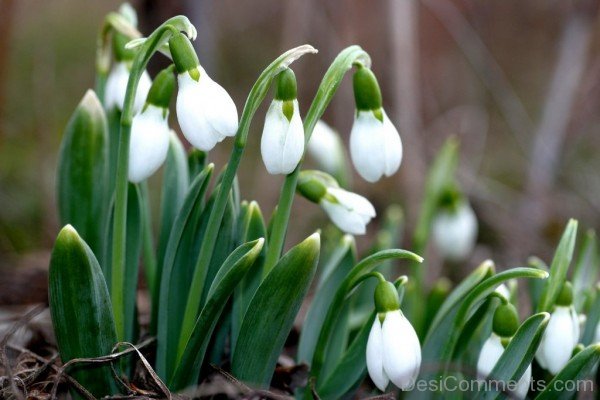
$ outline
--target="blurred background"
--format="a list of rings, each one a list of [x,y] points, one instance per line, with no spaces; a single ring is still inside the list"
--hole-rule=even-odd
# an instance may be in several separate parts
[[[488,2],[472,0],[326,0],[254,1],[219,0],[131,1],[139,14],[141,32],[147,34],[169,16],[185,13],[200,31],[195,43],[203,67],[232,94],[240,113],[247,95],[261,70],[284,50],[307,42],[319,49],[319,54],[307,56],[293,66],[298,79],[300,110],[305,112],[327,67],[338,52],[348,45],[359,44],[372,55],[373,68],[381,83],[385,109],[398,128],[404,144],[404,159],[399,174],[372,185],[354,175],[354,189],[373,201],[380,215],[390,203],[402,204],[409,233],[418,215],[427,169],[445,139],[454,134],[461,141],[460,182],[470,199],[480,223],[478,245],[465,270],[491,256],[501,268],[522,264],[529,254],[548,260],[568,217],[578,218],[583,229],[598,227],[600,220],[600,103],[600,34],[597,1],[508,0]],[[96,36],[105,14],[118,8],[120,1],[30,0],[0,0],[0,270],[44,270],[58,228],[54,193],[56,161],[63,128],[85,91],[93,86]],[[267,101],[251,126],[249,149],[242,162],[240,181],[244,199],[257,199],[267,217],[278,199],[282,177],[267,175],[259,155],[259,142]],[[324,118],[348,141],[354,110],[351,79],[346,78]],[[288,246],[323,225],[327,219],[319,208],[298,197],[293,212]],[[219,169],[227,159],[232,140],[228,140],[209,155]],[[152,76],[167,62],[159,56],[148,66]],[[358,244],[365,249],[377,227],[377,220]],[[407,233],[404,247],[411,249]],[[21,279],[31,283],[30,274]]]

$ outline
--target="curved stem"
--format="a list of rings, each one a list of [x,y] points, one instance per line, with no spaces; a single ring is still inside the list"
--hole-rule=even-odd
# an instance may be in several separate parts
[[[130,137],[135,96],[140,78],[148,62],[152,56],[163,44],[167,42],[171,35],[182,30],[188,30],[191,23],[184,17],[175,17],[168,20],[153,32],[141,47],[134,59],[128,81],[121,119],[116,175],[114,220],[113,231],[113,247],[111,267],[111,299],[118,341],[123,340],[125,329],[124,285],[125,271],[127,208],[127,195],[129,152]]]
[[[241,117],[231,156],[221,182],[213,208],[210,215],[207,227],[194,270],[185,309],[177,351],[179,353],[184,350],[194,327],[201,305],[202,293],[205,283],[206,275],[209,267],[216,242],[217,236],[227,203],[228,198],[246,145],[250,124],[255,113],[267,94],[275,76],[301,56],[308,53],[316,53],[315,49],[307,44],[285,52],[268,66],[259,77],[250,92]]]
[[[346,72],[351,69],[354,64],[359,63],[369,67],[371,62],[368,53],[358,46],[350,46],[339,53],[324,76],[313,101],[305,117],[304,124],[305,144],[309,141],[314,127],[337,91]],[[272,231],[265,261],[264,274],[268,274],[280,258],[284,244],[292,205],[297,185],[298,177],[302,163],[302,159],[292,174],[287,175],[281,191],[280,197],[274,218]]]

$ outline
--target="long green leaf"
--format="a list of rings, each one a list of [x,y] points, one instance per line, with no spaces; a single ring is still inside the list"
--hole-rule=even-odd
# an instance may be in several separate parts
[[[547,325],[550,317],[548,313],[544,312],[533,315],[527,319],[519,328],[502,355],[490,373],[488,379],[503,382],[517,382],[532,362]],[[491,390],[478,392],[476,399],[493,399],[502,398],[503,395],[498,391],[492,390],[494,386],[490,384]]]
[[[232,361],[232,370],[237,379],[262,386],[268,386],[278,358],[291,329],[296,315],[309,288],[316,270],[319,255],[320,241],[319,234],[315,233],[285,254],[261,284],[253,297],[243,320]]]
[[[107,189],[105,185],[108,172],[108,139],[106,115],[95,93],[90,89],[78,105],[67,125],[61,144],[57,177],[57,189],[59,213],[61,224],[71,224],[89,244],[95,254],[101,254],[102,248],[103,223],[107,212]]]
[[[584,330],[582,336],[581,343],[586,346],[590,344],[596,340],[596,333],[598,326],[600,322],[600,286],[597,284],[593,292],[594,298],[592,305],[587,313],[587,317],[585,323]]]
[[[191,256],[197,225],[203,209],[204,198],[214,166],[210,164],[196,177],[189,190],[179,213],[174,223],[166,250],[160,282],[160,288],[159,297],[154,304],[158,304],[158,309],[156,313],[157,341],[156,371],[162,379],[166,379],[168,372],[172,370],[175,359],[181,321],[187,293],[181,293],[189,279],[191,273],[188,260]]]
[[[182,389],[196,381],[213,331],[221,313],[234,289],[250,269],[261,252],[265,240],[261,238],[242,245],[235,250],[231,254],[223,264],[213,282],[208,295],[208,301],[201,311],[194,328],[192,335],[185,348],[179,355],[177,364],[169,385],[174,390]]]
[[[596,234],[593,230],[588,230],[579,251],[579,254],[573,270],[573,292],[578,294],[591,291],[593,288],[594,283],[598,281],[598,274],[600,266],[600,256]],[[583,312],[582,308],[586,297],[579,295],[574,297],[574,303],[578,312]]]
[[[353,236],[346,235],[341,238],[336,248],[327,261],[323,268],[325,274],[316,290],[310,306],[302,325],[302,329],[298,347],[297,358],[299,363],[309,363],[312,359],[317,340],[327,312],[337,290],[349,272],[356,262],[356,250]]]
[[[571,219],[568,223],[565,229],[555,253],[550,269],[550,277],[547,282],[541,295],[540,301],[537,308],[538,312],[546,311],[551,312],[554,304],[567,277],[567,272],[573,256],[575,245],[578,224],[576,220]]]
[[[261,251],[248,273],[244,277],[234,292],[234,299],[232,309],[231,348],[231,354],[235,354],[235,347],[243,319],[251,300],[262,280],[264,260],[268,245],[266,241]],[[240,236],[239,241],[243,243],[260,238],[266,238],[267,234],[264,220],[258,204],[254,200],[246,205],[242,205],[242,209],[239,220]]]
[[[589,346],[574,356],[562,370],[548,383],[546,387],[536,398],[536,400],[554,400],[571,399],[581,383],[587,381],[581,381],[590,374],[600,359],[600,344],[596,343]]]
[[[51,255],[49,274],[49,301],[52,320],[60,355],[63,363],[76,358],[96,357],[110,354],[113,347],[117,341],[109,294],[101,269],[91,250],[71,225],[67,225],[62,229],[57,238]],[[108,365],[97,366],[98,365],[76,365],[67,372],[96,397],[118,393]]]

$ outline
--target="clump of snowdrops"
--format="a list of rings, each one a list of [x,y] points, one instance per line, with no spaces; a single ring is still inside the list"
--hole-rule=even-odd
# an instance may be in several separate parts
[[[272,61],[257,78],[240,113],[227,91],[202,66],[191,43],[197,33],[185,16],[172,17],[145,38],[137,31],[135,12],[127,5],[106,17],[98,42],[96,87],[85,94],[65,129],[58,168],[58,201],[63,228],[56,239],[50,266],[50,308],[62,361],[108,355],[124,343],[138,343],[142,334],[156,338],[156,353],[148,360],[167,389],[177,392],[204,382],[209,362],[226,367],[234,378],[254,387],[267,389],[302,303],[308,302],[295,356],[297,363],[308,366],[308,378],[287,391],[299,398],[338,399],[353,395],[359,388],[374,393],[400,389],[406,397],[444,397],[450,389],[443,382],[476,380],[481,386],[452,391],[457,397],[568,396],[571,385],[558,390],[552,383],[588,379],[600,355],[595,333],[600,315],[600,298],[596,285],[599,252],[593,232],[587,235],[571,275],[568,270],[574,255],[577,221],[569,221],[549,267],[534,257],[525,266],[497,272],[493,262],[487,259],[454,288],[443,278],[426,287],[426,265],[421,257],[430,242],[445,259],[458,264],[471,254],[477,235],[477,219],[455,177],[459,144],[450,137],[432,164],[416,228],[411,238],[412,251],[396,249],[403,230],[402,210],[396,205],[378,211],[365,197],[351,191],[350,167],[340,135],[320,119],[347,73],[351,73],[356,112],[349,145],[351,163],[362,179],[374,183],[399,171],[403,150],[399,133],[385,112],[378,82],[370,67],[370,56],[358,46],[347,47],[332,61],[306,114],[299,109],[293,63],[317,52],[310,44],[291,49]],[[236,176],[256,111],[265,99],[271,99],[260,138],[262,161],[269,174],[284,175],[279,201],[268,223],[257,201],[245,200]],[[123,359],[111,368],[104,364],[75,365],[69,372],[87,392],[72,391],[75,397],[137,394],[128,382],[135,373],[134,359]],[[289,212],[297,194],[320,206],[333,223],[283,252],[287,230],[294,224]],[[151,301],[151,320],[146,332],[140,328],[136,303],[139,273],[146,283]],[[380,229],[368,254],[358,255],[353,235],[363,235],[379,211]],[[220,174],[209,161],[210,150],[226,139],[234,142],[230,158]],[[162,168],[159,221],[153,221],[147,179]],[[158,52],[173,62],[152,79],[144,68]],[[174,96],[176,121],[192,150],[188,152],[168,121]],[[531,316],[518,311],[519,291],[528,291]],[[309,153],[322,170],[302,170],[304,154]],[[396,260],[407,260],[408,275],[398,276]],[[532,387],[533,378],[546,379],[546,387]],[[485,385],[493,380],[507,385]]]

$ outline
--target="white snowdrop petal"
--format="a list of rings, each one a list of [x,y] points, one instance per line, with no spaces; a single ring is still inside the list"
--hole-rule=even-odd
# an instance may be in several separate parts
[[[447,211],[442,211],[437,214],[434,220],[432,230],[434,241],[441,254],[446,258],[453,261],[459,261],[465,259],[473,250],[475,243],[478,229],[476,216],[468,203],[464,202],[455,212]]]
[[[359,214],[369,217],[376,217],[376,212],[374,206],[364,197],[352,192],[347,191],[339,188],[328,188],[327,191],[332,195],[343,205],[350,210]]]
[[[282,153],[285,140],[285,134],[288,129],[289,123],[283,114],[282,109],[282,102],[276,100],[271,103],[265,118],[265,122],[261,139],[261,153],[263,161],[267,170],[271,174],[281,174],[283,169],[282,164]]]
[[[164,162],[166,158],[169,145],[169,131],[167,122],[163,115],[163,109],[150,105],[145,111],[135,116],[132,122],[131,134],[129,152],[129,160],[128,177],[130,182],[137,183],[145,180],[153,174]]]
[[[402,160],[403,152],[403,148],[400,136],[397,130],[390,120],[387,116],[384,110],[382,110],[384,120],[383,121],[383,137],[384,147],[383,145],[384,153],[384,174],[389,177],[398,171]]]
[[[355,119],[350,136],[350,150],[352,162],[360,176],[367,181],[372,182],[378,181],[384,175],[384,163],[382,159],[384,155],[384,149],[383,126],[382,122],[376,119],[372,112],[359,111]]]
[[[402,314],[399,310],[386,313],[382,328],[383,342],[383,369],[391,381],[398,387],[403,390],[411,388],[414,384],[419,371],[421,360],[421,353],[420,344],[416,332],[410,323]]]
[[[517,388],[513,394],[516,398],[521,399],[525,399],[528,392],[530,388],[532,376],[532,368],[530,364],[519,380],[517,384]]]
[[[204,83],[207,92],[204,96],[208,99],[207,104],[211,116],[210,121],[215,131],[224,136],[235,136],[238,128],[238,115],[236,106],[229,94],[222,86],[210,78],[202,68],[200,80],[204,79]]]
[[[572,351],[577,342],[578,337],[574,337],[575,332],[572,314],[569,307],[557,306],[551,317],[537,352],[536,357],[541,366],[553,374],[558,373],[567,363],[571,357]]]
[[[344,159],[343,144],[339,136],[331,127],[321,120],[318,120],[314,128],[308,144],[307,150],[311,156],[320,166],[324,171],[331,174],[335,174],[338,168],[343,167]]]
[[[289,122],[287,131],[285,135],[284,145],[281,154],[282,173],[287,174],[291,173],[296,167],[300,161],[304,152],[304,132],[302,120],[300,116],[298,104],[297,100],[294,100],[294,112],[291,121]]]
[[[152,84],[152,81],[147,71],[144,70],[139,80],[135,97],[134,102],[134,114],[140,113],[145,103],[150,89]]]
[[[368,339],[366,350],[366,362],[369,375],[374,384],[383,392],[387,387],[389,383],[389,379],[384,371],[383,364],[383,352],[384,354],[382,329],[381,324],[378,318],[376,318],[371,329]]]
[[[363,235],[366,231],[366,225],[363,218],[358,214],[350,212],[347,208],[339,204],[332,203],[324,199],[321,203],[322,207],[328,215],[331,220],[338,228],[347,233],[355,235]]]
[[[502,345],[500,337],[493,333],[485,342],[482,348],[478,359],[477,368],[478,376],[481,378],[487,378],[491,372],[504,351],[504,347]]]
[[[125,62],[116,62],[108,76],[105,89],[105,105],[107,109],[117,108],[122,111],[125,99],[130,70]],[[139,113],[143,107],[152,82],[146,70],[141,75],[138,85],[134,102],[134,114]]]

